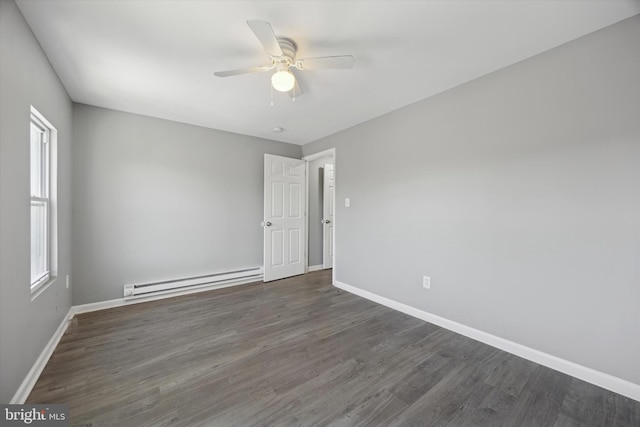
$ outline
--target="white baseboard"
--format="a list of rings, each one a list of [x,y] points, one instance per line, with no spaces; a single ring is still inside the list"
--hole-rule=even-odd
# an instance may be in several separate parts
[[[47,363],[65,332],[70,321],[73,317],[74,313],[73,306],[69,310],[37,359],[11,400],[9,404],[24,404],[44,369]]]
[[[96,311],[108,309],[141,302],[145,302],[139,300],[127,301],[123,298],[119,298],[117,299],[97,302],[93,303],[89,303],[75,306],[72,307],[74,315],[79,314]]]
[[[557,357],[511,341],[456,322],[367,291],[355,287],[339,281],[334,281],[334,286],[372,301],[409,315],[439,326],[523,358],[590,383],[640,402],[640,385],[613,376]]]
[[[308,268],[308,272],[311,272],[321,270],[323,269],[323,265],[321,264],[319,265],[309,266]]]

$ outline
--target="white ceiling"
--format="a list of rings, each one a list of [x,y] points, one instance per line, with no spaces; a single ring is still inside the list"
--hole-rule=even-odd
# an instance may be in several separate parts
[[[639,13],[640,0],[543,0],[393,1],[250,1],[132,0],[126,1],[16,0],[73,101],[302,145],[446,90]],[[268,58],[246,22],[249,18],[270,21],[277,35],[292,38],[298,45],[298,58],[350,54],[357,60],[353,70],[320,70],[296,72],[304,94],[293,104],[286,94],[274,93],[274,106],[270,106],[270,73],[250,74],[225,78],[215,78],[212,72],[268,64]],[[286,131],[273,134],[272,127],[281,125]]]

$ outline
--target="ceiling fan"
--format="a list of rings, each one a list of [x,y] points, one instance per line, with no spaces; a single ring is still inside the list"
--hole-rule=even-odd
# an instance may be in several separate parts
[[[354,56],[348,55],[296,59],[296,53],[297,47],[294,41],[288,38],[276,36],[269,22],[258,20],[248,20],[247,24],[263,46],[271,61],[270,65],[218,72],[213,73],[219,77],[227,77],[250,73],[266,72],[274,69],[277,71],[270,77],[273,88],[281,92],[287,92],[293,98],[300,96],[302,92],[291,69],[295,68],[300,71],[316,69],[351,69],[355,62]]]

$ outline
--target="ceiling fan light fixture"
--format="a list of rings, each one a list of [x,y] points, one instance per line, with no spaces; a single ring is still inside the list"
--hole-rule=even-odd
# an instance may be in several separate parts
[[[294,88],[295,84],[295,79],[294,75],[290,71],[284,70],[280,70],[273,74],[271,79],[272,85],[275,90],[282,92],[288,92]]]

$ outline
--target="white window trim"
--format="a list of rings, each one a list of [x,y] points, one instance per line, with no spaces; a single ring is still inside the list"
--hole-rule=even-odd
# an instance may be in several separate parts
[[[47,271],[40,277],[30,284],[31,299],[32,301],[46,290],[49,286],[55,282],[57,270],[57,217],[56,207],[57,185],[57,130],[35,107],[31,106],[31,110],[30,123],[34,123],[48,134],[46,142],[48,146],[46,158],[47,166],[47,173],[45,179],[45,183],[47,190],[46,197],[42,197],[30,196],[30,202],[44,202],[47,213],[47,221],[46,228],[47,240],[46,255]]]

